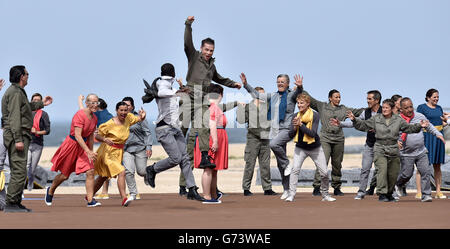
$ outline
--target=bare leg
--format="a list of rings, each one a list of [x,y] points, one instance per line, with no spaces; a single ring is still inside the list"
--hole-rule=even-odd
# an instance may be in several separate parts
[[[93,194],[94,196],[96,192],[101,188],[103,184],[103,183],[109,178],[100,176],[95,180],[94,185],[94,190]]]
[[[91,169],[86,172],[86,179],[85,183],[86,187],[86,193],[88,201],[88,202],[92,202],[92,200],[94,192],[95,174],[94,169]]]
[[[51,186],[49,190],[49,194],[53,196],[56,189],[59,185],[69,178],[69,177],[66,176],[62,174],[58,174],[54,179]]]
[[[218,195],[217,197],[217,170],[212,170],[212,174],[211,185],[210,189],[211,197],[213,197],[217,199]]]
[[[418,195],[420,192],[421,194],[421,177],[419,171],[416,172],[416,178],[415,176],[416,182],[416,187]]]
[[[433,164],[434,170],[434,176],[436,187],[436,193],[440,193],[441,191],[441,187],[442,175],[440,167],[442,165],[438,164]]]
[[[126,198],[127,197],[126,192],[125,175],[125,171],[121,171],[123,172],[119,173],[117,181],[118,189],[121,196],[122,200]]]
[[[212,176],[212,172],[213,170],[209,168],[205,168],[202,175],[202,182],[203,194],[205,199],[210,200],[212,196],[211,195],[211,190]]]
[[[103,183],[102,190],[102,194],[108,194],[109,184],[110,180],[108,179]]]

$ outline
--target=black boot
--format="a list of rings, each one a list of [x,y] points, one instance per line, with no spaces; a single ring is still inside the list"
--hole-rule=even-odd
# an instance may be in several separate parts
[[[198,187],[194,186],[190,188],[189,187],[189,192],[187,194],[187,199],[201,201],[205,201],[205,199],[199,195],[197,191]]]
[[[146,168],[146,174],[144,178],[145,182],[153,188],[155,188],[155,179],[156,173],[153,167],[155,164],[152,165],[147,167]]]
[[[315,196],[321,196],[320,189],[320,187],[314,187],[314,189],[312,195]]]
[[[188,192],[186,191],[186,187],[184,186],[180,186],[179,189],[179,195],[182,196],[186,196]]]
[[[210,159],[212,158],[209,156],[207,151],[202,151],[201,154],[202,154],[201,159],[201,161],[199,165],[199,168],[203,169],[208,168],[214,169],[216,166],[215,164],[211,163]]]
[[[401,188],[402,196],[407,196],[406,186],[404,186]]]
[[[19,203],[20,204],[6,204],[4,208],[4,212],[14,213],[23,212],[32,212],[32,210],[27,208],[26,207]]]
[[[387,196],[389,202],[398,202],[399,200],[400,199],[396,199],[393,195],[393,193],[389,193],[385,196]]]
[[[387,195],[385,194],[380,194],[379,197],[379,201],[384,202],[389,202],[389,199]]]
[[[276,195],[278,194],[271,189],[267,190],[265,190],[264,193],[264,195]]]
[[[254,194],[249,190],[244,190],[244,196],[251,196]]]
[[[337,196],[342,196],[345,194],[339,189],[341,188],[335,188],[334,191],[334,195]]]
[[[366,191],[367,195],[374,195],[375,190],[375,186],[370,186],[370,188]]]

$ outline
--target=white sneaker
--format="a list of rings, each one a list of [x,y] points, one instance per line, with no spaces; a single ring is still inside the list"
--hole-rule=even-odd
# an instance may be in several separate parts
[[[284,176],[289,176],[291,174],[293,167],[293,166],[294,165],[290,164],[285,168],[284,172]]]
[[[294,196],[293,195],[289,195],[285,200],[287,202],[293,202],[294,198]]]
[[[333,202],[337,200],[329,195],[327,195],[323,197],[322,201]]]
[[[281,196],[280,199],[284,200],[285,199],[289,196],[289,191],[287,190],[285,190]]]
[[[365,195],[363,192],[358,192],[356,196],[353,198],[356,200],[360,200],[364,199]]]
[[[397,185],[395,185],[393,194],[392,195],[395,200],[399,200],[400,198],[401,195],[402,197],[402,192],[401,194],[400,189]]]

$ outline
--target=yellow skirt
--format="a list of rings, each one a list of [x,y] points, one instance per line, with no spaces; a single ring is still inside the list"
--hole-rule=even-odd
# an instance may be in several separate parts
[[[104,143],[102,143],[97,151],[97,159],[94,164],[95,168],[95,174],[103,177],[114,178],[119,174],[125,170],[125,168],[122,164],[123,154],[123,149],[115,148]]]

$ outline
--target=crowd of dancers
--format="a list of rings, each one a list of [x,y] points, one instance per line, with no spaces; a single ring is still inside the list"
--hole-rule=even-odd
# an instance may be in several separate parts
[[[254,87],[248,82],[245,74],[241,73],[239,82],[223,77],[217,72],[212,55],[215,47],[214,40],[210,38],[202,40],[200,50],[196,50],[192,40],[192,25],[195,19],[190,15],[185,22],[184,50],[188,60],[187,84],[176,78],[175,67],[169,63],[161,65],[161,75],[148,85],[142,100],[146,103],[155,100],[158,108],[155,132],[158,141],[169,157],[148,166],[147,161],[152,155],[151,131],[143,109],[135,111],[134,98],[125,97],[115,105],[116,115],[109,114],[106,101],[94,93],[79,97],[78,103],[80,108],[73,116],[69,134],[53,156],[51,170],[59,173],[45,192],[45,205],[52,206],[57,188],[73,173],[86,175],[86,207],[102,206],[98,199],[108,198],[109,179],[116,178],[122,206],[127,207],[135,200],[140,199],[135,180],[135,173],[143,177],[147,185],[155,189],[157,175],[176,166],[180,167],[179,194],[206,204],[221,204],[224,195],[217,187],[218,171],[228,169],[228,150],[227,119],[224,112],[237,108],[237,121],[247,127],[247,141],[244,154],[245,167],[242,182],[243,196],[252,196],[250,189],[257,158],[259,166],[264,195],[278,195],[272,188],[270,169],[270,153],[274,153],[281,178],[283,190],[280,199],[291,203],[295,198],[299,174],[304,160],[310,156],[317,168],[313,185],[313,195],[322,197],[321,201],[336,201],[335,197],[345,195],[341,190],[342,164],[344,152],[344,138],[343,128],[354,128],[368,133],[363,152],[359,189],[354,199],[361,200],[375,192],[383,202],[397,201],[406,194],[406,185],[413,175],[415,165],[417,169],[417,198],[424,202],[432,201],[430,181],[434,170],[436,198],[446,199],[441,190],[441,175],[440,167],[445,161],[445,140],[441,131],[450,121],[450,114],[443,111],[438,104],[439,93],[435,88],[427,91],[424,104],[419,105],[415,112],[411,98],[396,95],[383,101],[380,91],[372,90],[367,92],[367,108],[350,108],[340,104],[341,96],[339,91],[334,89],[329,92],[327,101],[317,100],[304,90],[303,76],[295,74],[292,90],[289,75],[281,74],[276,77],[277,91],[268,93],[260,86]],[[0,206],[6,212],[32,212],[22,204],[23,189],[33,189],[33,175],[43,149],[43,136],[50,133],[49,115],[41,109],[53,102],[53,97],[33,94],[30,102],[24,89],[28,82],[29,74],[25,66],[15,66],[10,69],[10,86],[2,97],[2,119],[3,145],[0,149],[0,168],[4,182],[3,169],[5,154],[9,155],[10,179],[7,191],[0,185],[5,203]],[[222,103],[224,88],[220,85],[237,89],[244,88],[254,99],[248,103],[234,102]],[[201,180],[202,194],[199,194],[193,173],[194,168],[203,169]],[[287,156],[287,143],[293,140],[295,144],[293,163]],[[368,181],[372,164],[376,165],[370,186]],[[331,160],[331,180],[328,175],[327,166]],[[98,149],[94,151],[94,143],[100,143]],[[334,194],[329,193],[330,181]],[[178,91],[173,86],[177,81]],[[1,88],[5,80],[0,80]],[[97,193],[103,187],[102,193]]]

